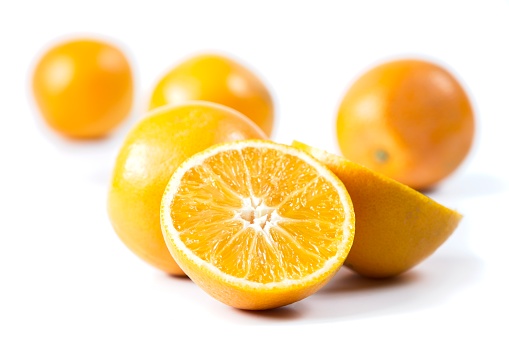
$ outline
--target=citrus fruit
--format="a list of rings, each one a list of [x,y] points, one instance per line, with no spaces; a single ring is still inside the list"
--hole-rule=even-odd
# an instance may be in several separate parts
[[[137,255],[155,267],[174,275],[183,275],[182,271],[175,262],[168,251],[162,235],[159,215],[161,198],[170,177],[175,169],[188,157],[217,143],[252,138],[266,138],[265,134],[251,121],[244,116],[230,108],[217,104],[205,102],[190,102],[180,105],[166,106],[156,109],[137,123],[128,134],[117,156],[108,195],[108,211],[111,222],[120,239]]]
[[[351,246],[354,235],[354,213],[349,195],[340,180],[323,165],[305,153],[292,147],[261,140],[247,140],[214,146],[189,158],[174,173],[163,195],[161,206],[161,224],[168,247],[175,259],[192,280],[212,296],[226,304],[236,308],[253,310],[274,308],[298,301],[314,293],[328,281],[341,266]]]
[[[37,62],[33,71],[32,84],[32,90],[36,105],[45,123],[53,130],[69,138],[98,138],[106,136],[125,120],[130,112],[133,100],[133,76],[130,63],[123,51],[111,42],[99,40],[76,38],[56,44],[47,50]]]
[[[149,105],[150,109],[167,104],[181,103],[190,100],[200,100],[216,102],[233,108],[245,115],[262,128],[269,137],[273,129],[274,119],[274,107],[272,98],[268,89],[261,79],[245,66],[229,57],[217,54],[198,54],[183,61],[175,66],[160,79],[153,90]]]
[[[374,278],[387,278],[396,276],[411,269],[435,252],[449,237],[455,230],[462,218],[461,214],[442,205],[421,193],[401,183],[340,156],[295,141],[292,145],[307,152],[326,165],[333,171],[344,184],[352,200],[356,218],[356,231],[354,243],[345,262],[346,266],[364,276]]]
[[[447,177],[460,166],[470,151],[474,135],[474,113],[466,91],[454,76],[442,66],[423,60],[402,59],[383,63],[366,72],[352,84],[341,101],[337,114],[337,140],[342,154],[351,160],[371,168],[413,188],[421,190],[428,189]]]

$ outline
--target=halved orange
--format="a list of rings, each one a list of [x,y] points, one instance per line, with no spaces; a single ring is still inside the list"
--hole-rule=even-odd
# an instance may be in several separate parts
[[[216,299],[235,308],[256,310],[280,307],[306,298],[324,286],[340,268],[352,245],[354,234],[354,214],[351,200],[342,182],[325,166],[304,152],[292,147],[264,140],[246,140],[213,146],[188,158],[173,174],[163,195],[161,207],[161,223],[166,243],[173,257],[188,276],[198,285]]]
[[[324,164],[344,183],[352,200],[356,217],[356,229],[355,240],[348,256],[345,261],[345,266],[364,276],[372,278],[387,278],[396,276],[411,269],[434,253],[454,232],[462,218],[461,214],[441,204],[427,196],[399,182],[345,158],[299,142],[295,140],[292,145],[307,152]]]

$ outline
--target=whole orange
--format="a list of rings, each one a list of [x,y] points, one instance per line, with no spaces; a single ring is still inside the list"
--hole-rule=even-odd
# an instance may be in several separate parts
[[[158,82],[152,92],[149,107],[151,109],[167,104],[183,103],[188,100],[201,100],[214,102],[231,107],[248,117],[264,130],[269,137],[273,129],[274,119],[274,108],[272,96],[267,87],[257,75],[245,66],[229,57],[217,54],[198,54],[185,60],[171,69]]]
[[[337,114],[337,138],[340,150],[344,156],[416,189],[427,189],[447,177],[460,166],[470,151],[474,136],[474,112],[466,91],[455,77],[445,68],[429,61],[413,59],[403,59],[383,63],[371,69],[358,78],[347,91],[340,104]]]
[[[130,63],[123,51],[110,42],[98,40],[76,38],[55,45],[48,49],[36,63],[32,80],[32,89],[35,101],[44,120],[52,129],[67,137],[74,138],[97,138],[105,136],[126,119],[131,110],[133,99],[133,77]]]
[[[114,230],[129,249],[150,264],[168,273],[176,275],[184,275],[169,253],[163,238],[160,222],[160,203],[165,188],[175,169],[190,156],[215,144],[228,141],[248,139],[263,139],[267,138],[261,129],[243,115],[228,107],[214,103],[197,101],[179,105],[173,105],[157,108],[137,123],[128,134],[117,156],[108,195],[108,213]]]

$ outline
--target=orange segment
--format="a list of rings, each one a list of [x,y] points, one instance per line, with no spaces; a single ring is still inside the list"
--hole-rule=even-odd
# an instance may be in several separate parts
[[[355,240],[351,250],[344,264],[363,276],[375,278],[385,278],[398,275],[410,269],[424,260],[437,250],[449,237],[455,230],[462,218],[461,214],[442,205],[432,199],[405,185],[340,156],[294,141],[292,145],[307,152],[323,163],[337,175],[344,184],[348,191],[352,200],[356,217],[356,229]]]
[[[314,293],[330,279],[341,266],[350,249],[354,234],[354,215],[350,197],[340,180],[324,166],[305,153],[294,148],[268,141],[253,140],[228,143],[212,147],[191,157],[176,170],[169,183],[163,196],[161,210],[161,222],[165,239],[170,251],[180,266],[192,280],[217,299],[231,306],[246,309],[264,309],[282,306],[302,299]]]

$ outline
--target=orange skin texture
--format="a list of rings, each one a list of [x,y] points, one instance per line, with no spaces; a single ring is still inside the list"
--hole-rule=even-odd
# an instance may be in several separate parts
[[[160,222],[160,203],[165,188],[175,169],[190,156],[215,144],[228,141],[248,139],[263,139],[267,138],[261,129],[243,115],[225,106],[206,102],[190,102],[185,104],[158,108],[141,120],[129,133],[120,150],[116,160],[108,197],[108,213],[113,227],[120,238],[128,248],[146,262],[163,271],[173,275],[185,275],[169,253],[163,238]]]
[[[152,109],[163,105],[181,103],[190,100],[198,100],[209,101],[225,105],[234,109],[245,115],[257,124],[269,137],[272,133],[274,121],[274,106],[272,96],[263,82],[250,70],[236,61],[225,56],[213,54],[201,54],[190,58],[177,65],[159,80],[152,93],[149,108]]]
[[[355,236],[352,247],[345,261],[345,265],[362,276],[379,279],[395,277],[411,269],[432,255],[454,232],[463,218],[461,214],[442,205],[423,194],[409,187],[370,169],[340,156],[320,150],[296,141],[292,145],[311,154],[328,167],[344,184],[351,198],[355,213]]]
[[[116,127],[127,118],[131,110],[133,99],[133,78],[131,66],[125,55],[120,49],[108,42],[88,39],[74,39],[54,46],[46,51],[37,63],[33,72],[32,89],[35,101],[44,120],[53,130],[67,137],[76,139],[99,138],[106,136]]]
[[[430,188],[447,177],[460,166],[470,152],[474,137],[474,113],[466,91],[450,72],[442,67],[426,61],[409,59],[388,62],[371,69],[356,80],[344,96],[337,113],[337,138],[340,149],[344,156],[390,177],[415,189],[421,190]]]

